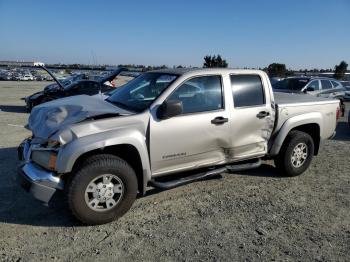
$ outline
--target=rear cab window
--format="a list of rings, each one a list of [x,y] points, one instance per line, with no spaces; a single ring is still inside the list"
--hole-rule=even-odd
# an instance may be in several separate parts
[[[263,84],[261,79],[259,75],[247,74],[242,74],[238,75],[230,75],[231,86],[235,108],[248,107],[253,107],[258,106],[265,105],[266,101],[265,96]]]

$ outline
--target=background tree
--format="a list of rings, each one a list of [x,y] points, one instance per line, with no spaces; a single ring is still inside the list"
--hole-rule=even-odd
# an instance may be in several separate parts
[[[344,61],[343,60],[340,64],[335,66],[335,70],[334,77],[335,78],[339,80],[343,80],[345,78],[345,74],[347,70],[348,64]]]
[[[228,67],[228,64],[225,59],[222,59],[221,55],[213,56],[208,56],[208,55],[204,57],[204,61],[203,66],[205,68],[215,68],[213,67],[220,68],[224,68]]]
[[[286,65],[284,64],[277,63],[273,63],[268,66],[267,70],[270,77],[285,77],[287,73]]]

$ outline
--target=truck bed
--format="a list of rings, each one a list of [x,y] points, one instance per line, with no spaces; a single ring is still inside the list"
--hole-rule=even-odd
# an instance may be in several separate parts
[[[306,94],[288,93],[278,92],[274,92],[275,103],[278,105],[296,104],[305,103],[313,103],[313,104],[318,102],[327,103],[327,102],[334,103],[334,99],[333,99],[318,97]]]
[[[274,96],[275,100],[277,117],[277,123],[275,123],[275,128],[274,133],[278,132],[285,122],[295,116],[315,113],[316,114],[321,115],[320,119],[322,119],[321,134],[320,134],[322,139],[326,139],[330,137],[335,129],[336,123],[336,108],[339,107],[339,100],[327,98],[317,97],[305,94],[298,94],[288,93],[274,92]]]

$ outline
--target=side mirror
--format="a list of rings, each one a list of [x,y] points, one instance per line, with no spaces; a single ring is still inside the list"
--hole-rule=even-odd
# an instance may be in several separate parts
[[[169,101],[164,101],[162,105],[159,108],[157,112],[157,117],[160,119],[166,119],[182,114],[183,110],[183,106],[181,101],[177,100],[167,100]]]

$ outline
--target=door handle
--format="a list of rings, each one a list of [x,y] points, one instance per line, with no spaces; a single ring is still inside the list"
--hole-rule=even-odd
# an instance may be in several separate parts
[[[228,122],[228,118],[221,117],[217,117],[212,120],[211,121],[212,124],[217,125],[223,124],[227,122]]]
[[[262,111],[260,112],[255,116],[260,119],[270,115],[270,113],[266,111]]]

